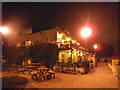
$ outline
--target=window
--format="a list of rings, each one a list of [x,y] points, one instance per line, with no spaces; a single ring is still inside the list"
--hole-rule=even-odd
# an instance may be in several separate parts
[[[20,41],[18,44],[17,42],[17,47],[20,47],[21,45]]]
[[[31,41],[26,41],[25,44],[25,46],[30,46],[31,45]]]
[[[48,41],[48,37],[46,37],[46,41]]]
[[[65,54],[62,54],[62,57],[65,57]]]

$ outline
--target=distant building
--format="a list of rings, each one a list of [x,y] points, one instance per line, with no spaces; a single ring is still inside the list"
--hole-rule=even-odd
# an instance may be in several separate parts
[[[12,39],[9,43],[12,45],[15,45],[17,47],[25,46],[26,47],[30,47],[32,45],[38,45],[38,43],[50,43],[57,44],[57,45],[60,50],[58,59],[60,59],[57,61],[62,62],[79,62],[82,57],[86,55],[86,59],[87,58],[89,59],[87,60],[92,59],[92,53],[87,50],[85,53],[85,48],[80,45],[82,44],[73,39],[69,33],[62,29],[58,27],[55,28],[47,30],[34,33],[32,33],[32,28],[30,28],[26,30],[24,30],[23,35],[19,37],[16,37],[13,41]]]

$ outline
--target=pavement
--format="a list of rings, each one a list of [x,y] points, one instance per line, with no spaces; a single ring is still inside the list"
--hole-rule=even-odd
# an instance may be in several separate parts
[[[98,62],[98,64],[96,68],[95,66],[95,70],[94,72],[90,72],[87,74],[82,75],[80,74],[79,73],[74,75],[74,74],[63,73],[57,72],[56,73],[56,77],[52,79],[47,81],[48,82],[41,82],[32,80],[29,74],[20,74],[20,76],[22,76],[26,77],[29,81],[29,82],[26,86],[26,88],[118,88],[118,78],[114,77],[112,72],[110,68],[108,67],[107,63],[102,62]]]

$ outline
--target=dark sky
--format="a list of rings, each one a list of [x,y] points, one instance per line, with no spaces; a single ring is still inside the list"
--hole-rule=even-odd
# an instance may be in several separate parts
[[[18,3],[3,2],[2,13],[3,25],[4,25],[8,26],[11,30],[12,31],[17,33],[22,30],[22,28],[26,27],[30,27],[30,26],[39,28],[44,27],[51,27],[58,26],[62,28],[68,29],[69,32],[72,33],[73,37],[74,37],[79,40],[82,40],[82,38],[80,34],[80,30],[88,23],[87,25],[92,29],[92,35],[88,38],[87,43],[91,43],[89,44],[96,43],[105,43],[110,45],[115,46],[117,45],[117,41],[118,23],[117,18],[118,20],[118,10],[117,3],[111,3],[107,2],[101,3],[92,3],[94,2],[89,3],[85,2],[86,3],[81,2],[77,2],[75,3],[71,2],[63,3],[62,2],[54,3],[51,2],[47,3],[38,2],[34,3],[26,2],[28,3],[22,3],[18,2]]]

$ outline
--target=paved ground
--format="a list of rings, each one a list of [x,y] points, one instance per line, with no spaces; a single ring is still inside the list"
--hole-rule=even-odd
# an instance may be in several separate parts
[[[61,73],[57,73],[56,71],[56,78],[50,80],[46,82],[42,82],[34,81],[30,78],[30,75],[19,74],[22,76],[24,76],[28,79],[29,79],[30,82],[27,84],[26,88],[118,88],[118,80],[117,78],[113,76],[112,72],[109,67],[108,67],[106,63],[100,62],[98,63],[98,67],[95,68],[95,72],[90,72],[87,74],[82,75],[80,74],[72,75],[74,74]]]

